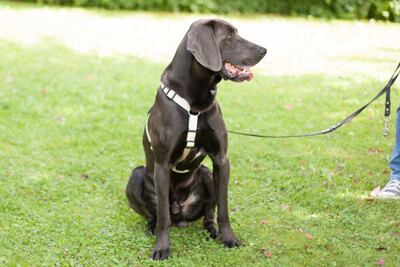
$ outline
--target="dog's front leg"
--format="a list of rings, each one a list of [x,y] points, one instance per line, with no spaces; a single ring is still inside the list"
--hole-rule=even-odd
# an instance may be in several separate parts
[[[155,187],[157,198],[157,214],[156,237],[156,242],[151,255],[151,258],[155,260],[164,260],[171,256],[170,245],[170,229],[171,223],[169,207],[169,199],[170,177],[170,169],[166,168],[163,164],[156,163],[154,177],[155,175]]]
[[[231,227],[230,222],[228,211],[228,188],[230,172],[230,164],[228,159],[226,155],[221,157],[217,157],[213,159],[213,168],[214,184],[216,195],[218,211],[217,220],[219,228],[219,236],[224,246],[230,248],[237,247],[241,246],[241,242],[237,239]]]

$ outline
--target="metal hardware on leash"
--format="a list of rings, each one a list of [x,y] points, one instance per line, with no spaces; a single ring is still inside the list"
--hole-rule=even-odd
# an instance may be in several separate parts
[[[389,134],[388,122],[390,121],[390,116],[388,117],[383,119],[384,122],[385,120],[385,124],[383,130],[383,134],[386,138]]]
[[[324,133],[324,135],[328,140],[332,140],[335,136],[335,130],[331,128],[328,128],[326,133]],[[328,135],[328,133],[330,133],[331,131],[332,135]]]

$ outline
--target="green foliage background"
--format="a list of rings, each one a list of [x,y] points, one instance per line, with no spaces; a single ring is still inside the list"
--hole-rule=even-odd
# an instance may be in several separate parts
[[[21,0],[27,2],[84,7],[98,7],[110,9],[124,9],[181,12],[220,13],[274,13],[286,15],[311,15],[317,17],[349,19],[369,19],[386,20],[400,22],[400,0],[289,0],[285,1],[279,0],[231,0],[228,5],[225,0],[121,0]]]

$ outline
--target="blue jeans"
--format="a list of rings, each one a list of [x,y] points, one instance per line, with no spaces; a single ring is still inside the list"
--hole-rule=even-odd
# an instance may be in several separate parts
[[[390,179],[396,180],[400,181],[400,105],[397,109],[395,131],[396,129],[395,136],[395,142],[390,163],[390,167],[392,171],[390,175]]]

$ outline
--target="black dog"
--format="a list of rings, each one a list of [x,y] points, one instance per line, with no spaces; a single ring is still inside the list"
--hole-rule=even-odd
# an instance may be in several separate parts
[[[133,210],[145,217],[148,223],[147,235],[156,234],[156,242],[150,257],[163,260],[170,256],[170,226],[185,227],[191,222],[204,216],[203,224],[214,240],[218,235],[226,248],[239,247],[241,243],[234,234],[230,225],[227,200],[230,165],[227,156],[227,132],[219,106],[216,100],[217,83],[222,79],[240,82],[252,79],[253,75],[249,68],[258,63],[266,54],[266,49],[241,38],[231,24],[219,19],[195,21],[181,42],[171,63],[165,70],[161,78],[163,84],[159,87],[155,102],[149,113],[143,137],[143,142],[146,158],[146,165],[135,168],[132,173],[126,189],[126,195]],[[207,154],[213,161],[213,172],[201,164]],[[215,205],[218,206],[218,231],[215,219]]]

